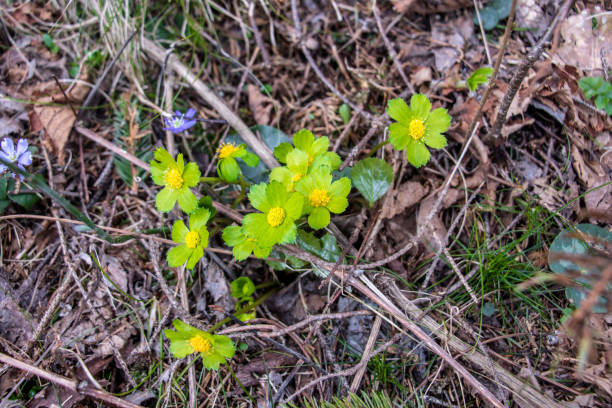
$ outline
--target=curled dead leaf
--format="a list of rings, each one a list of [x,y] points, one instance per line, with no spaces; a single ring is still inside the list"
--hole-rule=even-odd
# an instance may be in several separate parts
[[[53,80],[54,87],[49,87],[53,93],[35,99],[29,113],[31,131],[35,132],[43,130],[43,142],[46,148],[56,155],[61,166],[65,163],[65,147],[76,118],[74,113],[88,92],[88,87],[80,83],[66,91],[65,96],[62,91],[57,89],[57,86]]]

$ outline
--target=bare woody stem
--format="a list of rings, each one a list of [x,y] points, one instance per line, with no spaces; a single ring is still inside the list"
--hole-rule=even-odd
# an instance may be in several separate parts
[[[509,85],[508,90],[504,96],[497,116],[493,126],[487,135],[484,141],[487,143],[492,143],[499,137],[502,127],[506,121],[506,117],[511,104],[516,94],[528,71],[540,57],[544,49],[544,45],[549,39],[553,33],[555,28],[560,21],[565,18],[573,1],[571,0],[566,0],[542,37],[523,60],[512,79]]]
[[[239,116],[234,113],[207,85],[193,74],[190,69],[181,62],[176,55],[171,54],[168,58],[167,65],[195,89],[197,93],[201,96],[219,113],[221,117],[227,121],[229,125],[237,131],[245,142],[264,163],[269,168],[273,168],[279,166],[271,151],[255,135],[242,120]],[[143,48],[153,60],[162,65],[166,57],[166,51],[152,41],[146,38],[141,38]]]
[[[75,393],[80,393],[113,406],[124,408],[142,408],[142,406],[131,403],[106,392],[102,390],[94,389],[88,387],[84,388],[80,388],[77,381],[41,369],[1,353],[0,354],[0,361],[13,367],[31,374],[65,388]]]

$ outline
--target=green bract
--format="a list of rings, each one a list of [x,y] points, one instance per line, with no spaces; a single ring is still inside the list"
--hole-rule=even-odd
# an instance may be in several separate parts
[[[151,160],[150,165],[151,172],[154,183],[158,185],[165,186],[156,196],[156,206],[159,212],[166,212],[171,211],[177,201],[180,207],[184,212],[189,213],[193,212],[197,207],[197,199],[190,189],[198,184],[201,175],[200,171],[195,163],[191,162],[184,165],[183,155],[178,153],[176,162],[172,157],[164,148],[159,148],[155,150],[154,156],[155,160]]]
[[[189,217],[189,229],[181,219],[174,223],[172,230],[172,240],[180,244],[168,250],[167,257],[168,265],[172,267],[178,267],[182,265],[187,261],[187,268],[192,269],[203,255],[204,249],[208,246],[209,234],[206,225],[210,217],[210,213],[208,209],[200,208]]]
[[[252,186],[248,195],[251,205],[263,213],[255,213],[247,214],[243,220],[244,230],[248,236],[255,238],[261,247],[270,247],[278,243],[289,243],[295,241],[296,231],[295,221],[302,215],[303,200],[300,194],[287,192],[286,187],[275,181],[271,181],[270,184],[260,184]]]
[[[429,161],[430,154],[426,146],[438,149],[445,147],[447,143],[446,139],[442,133],[449,129],[451,118],[445,108],[438,108],[430,112],[431,104],[428,98],[421,94],[413,94],[409,107],[404,100],[400,98],[389,101],[387,111],[390,117],[398,122],[389,125],[390,136],[388,141],[398,150],[405,150],[409,162],[416,167],[421,167]]]
[[[267,258],[272,249],[272,246],[263,247],[259,243],[257,238],[248,236],[243,227],[237,226],[229,226],[224,229],[222,236],[227,246],[233,247],[232,254],[236,260],[240,261],[245,259],[253,253],[254,256],[258,258]]]
[[[253,294],[255,290],[255,286],[251,279],[247,277],[240,277],[235,280],[231,282],[232,296],[237,299],[240,299],[245,297],[249,297]]]
[[[341,165],[341,159],[335,152],[328,152],[329,144],[329,139],[326,137],[315,138],[313,134],[309,130],[303,129],[293,135],[293,143],[296,148],[306,153],[308,161],[308,166],[315,169],[324,164],[330,166],[331,170],[335,170]],[[288,143],[280,143],[274,150],[274,154],[281,163],[288,163],[288,155],[294,148]]]
[[[305,204],[304,213],[309,213],[308,222],[313,229],[320,229],[326,227],[330,221],[330,212],[337,214],[342,213],[347,208],[348,204],[347,196],[351,188],[350,178],[344,177],[332,183],[332,175],[322,170],[319,170],[299,181],[296,185],[296,190],[305,197]]]
[[[175,358],[182,358],[196,352],[200,353],[202,360],[203,366],[208,369],[218,370],[220,364],[226,364],[226,358],[234,357],[235,349],[234,345],[229,337],[220,335],[212,335],[185,323],[178,319],[173,321],[176,331],[167,329],[163,332],[171,342],[170,351]]]
[[[217,164],[217,171],[220,178],[229,182],[235,182],[241,172],[237,162],[235,158],[240,158],[250,167],[258,166],[259,158],[255,155],[253,153],[247,152],[245,143],[237,146],[231,143],[224,143],[216,150],[219,156],[219,160]]]

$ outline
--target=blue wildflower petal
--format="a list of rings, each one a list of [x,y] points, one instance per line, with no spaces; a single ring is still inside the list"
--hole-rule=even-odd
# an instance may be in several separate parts
[[[10,158],[14,156],[15,156],[15,150],[14,145],[12,139],[8,138],[4,138],[0,144],[0,146],[2,149],[3,153],[7,156],[9,161],[13,161],[15,160]]]
[[[196,110],[192,108],[189,108],[185,115],[186,118],[188,119],[192,119],[194,116],[196,112]]]
[[[28,145],[28,143],[26,139],[19,139],[17,144],[16,155],[18,157],[20,156],[27,151]]]

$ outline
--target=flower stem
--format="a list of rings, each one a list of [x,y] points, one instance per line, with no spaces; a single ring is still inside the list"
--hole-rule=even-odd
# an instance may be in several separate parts
[[[276,287],[265,293],[251,304],[247,305],[233,313],[233,316],[237,316],[245,313],[250,311],[254,309],[272,295],[278,291],[278,287]],[[208,331],[210,333],[214,333],[217,329],[232,320],[228,317],[213,325]]]
[[[240,194],[237,198],[232,205],[232,209],[235,209],[239,203],[243,200],[246,194],[247,187],[251,185],[245,181],[242,176],[242,174],[239,174],[239,178],[238,183],[240,184],[241,190]]]
[[[368,153],[366,157],[372,157],[378,150],[390,142],[388,140],[384,140],[386,141],[381,142],[371,149],[369,153]]]

